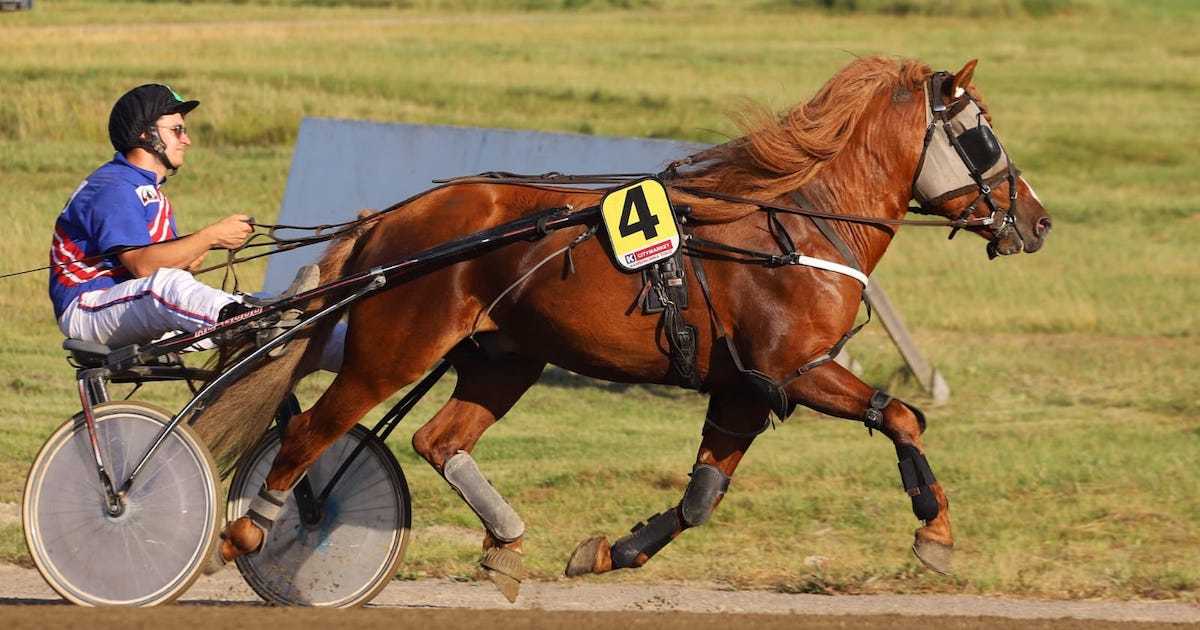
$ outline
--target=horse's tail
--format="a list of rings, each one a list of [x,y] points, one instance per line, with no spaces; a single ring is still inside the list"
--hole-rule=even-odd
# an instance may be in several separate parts
[[[267,361],[230,385],[200,415],[193,427],[207,444],[222,474],[228,474],[247,451],[255,445],[269,426],[281,404],[299,380],[315,370],[323,349],[337,323],[338,315],[331,314],[289,342],[281,355]],[[345,269],[352,261],[358,239],[384,215],[363,211],[358,226],[334,240],[319,262],[321,284],[325,285],[345,275]],[[218,358],[214,369],[219,371],[255,349],[252,345]],[[312,300],[304,307],[307,312],[317,311],[329,301],[343,296],[330,294]]]

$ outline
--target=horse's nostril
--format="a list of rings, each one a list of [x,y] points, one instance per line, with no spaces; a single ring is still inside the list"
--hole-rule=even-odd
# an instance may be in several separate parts
[[[1052,220],[1048,217],[1040,219],[1037,223],[1036,231],[1038,236],[1043,236],[1049,232],[1052,228]]]

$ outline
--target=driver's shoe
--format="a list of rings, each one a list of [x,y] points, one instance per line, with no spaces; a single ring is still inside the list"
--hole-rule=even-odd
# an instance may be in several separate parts
[[[311,264],[300,267],[292,283],[280,294],[270,297],[258,297],[247,295],[242,296],[240,302],[234,302],[223,308],[220,317],[222,321],[254,309],[278,304],[298,295],[316,288],[319,284],[319,266]],[[304,313],[304,309],[298,306],[293,308],[286,308],[278,313],[274,322],[257,331],[256,342],[260,348],[289,329],[299,324]],[[283,353],[287,344],[271,349],[269,356],[276,357]]]
[[[316,288],[319,284],[319,266],[311,264],[300,267],[294,280],[284,292],[272,298],[261,298],[247,297],[245,301],[254,306],[266,306],[279,303]],[[304,313],[303,309],[299,307],[284,309],[280,314],[280,319],[274,326],[258,331],[256,341],[260,348],[283,333],[288,329],[299,324]],[[289,345],[285,343],[270,350],[268,356],[279,357]]]

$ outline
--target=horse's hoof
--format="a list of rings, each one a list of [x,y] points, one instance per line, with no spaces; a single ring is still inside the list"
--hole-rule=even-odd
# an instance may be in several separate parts
[[[917,533],[912,549],[917,558],[928,568],[942,575],[950,575],[952,571],[952,546],[932,540],[923,538]]]
[[[241,517],[228,525],[222,533],[217,555],[222,563],[228,563],[243,555],[252,556],[258,553],[265,544],[266,532],[247,517]]]
[[[570,557],[564,574],[569,577],[575,577],[587,574],[598,574],[607,572],[611,570],[611,546],[604,536],[597,536],[585,540],[578,545]]]
[[[519,592],[521,582],[525,579],[527,573],[523,565],[523,556],[520,552],[504,547],[492,547],[487,549],[480,565],[486,572],[489,578],[498,589],[511,603],[515,602]]]

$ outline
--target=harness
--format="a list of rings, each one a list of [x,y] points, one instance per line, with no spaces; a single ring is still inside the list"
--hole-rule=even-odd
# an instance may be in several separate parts
[[[687,240],[686,245],[699,286],[704,294],[709,313],[720,337],[724,339],[727,349],[737,371],[780,420],[786,419],[794,411],[795,405],[789,401],[785,391],[786,386],[809,371],[832,360],[841,350],[871,319],[871,306],[865,302],[867,315],[866,319],[849,330],[830,348],[779,380],[774,380],[763,372],[746,367],[713,305],[709,283],[701,262],[701,258],[732,260],[747,263],[757,263],[771,269],[789,265],[811,266],[848,276],[860,282],[864,288],[869,281],[857,259],[841,238],[823,218],[812,217],[813,221],[849,264],[845,265],[803,255],[796,251],[793,241],[773,210],[767,207],[768,223],[774,239],[781,249],[782,254],[771,254],[744,249],[691,237]],[[706,424],[723,431],[711,418],[706,417]],[[764,424],[754,435],[766,429],[770,422],[769,418]],[[793,198],[803,199],[801,193],[795,192]],[[727,254],[714,254],[713,250]]]

